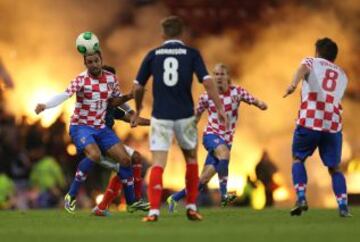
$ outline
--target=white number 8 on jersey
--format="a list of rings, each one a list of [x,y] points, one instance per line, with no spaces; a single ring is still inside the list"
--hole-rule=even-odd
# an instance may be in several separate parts
[[[176,85],[178,81],[178,68],[179,64],[177,59],[173,57],[168,57],[164,60],[163,65],[164,69],[163,78],[165,84],[170,87]]]

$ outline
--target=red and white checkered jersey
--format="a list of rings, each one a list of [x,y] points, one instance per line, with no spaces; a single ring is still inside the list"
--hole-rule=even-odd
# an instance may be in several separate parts
[[[207,134],[215,134],[224,140],[227,144],[231,145],[232,143],[233,137],[238,116],[238,110],[241,100],[249,104],[253,104],[256,99],[248,92],[244,89],[238,86],[231,85],[227,92],[219,95],[221,101],[223,105],[225,113],[227,114],[229,121],[229,126],[227,129],[225,126],[219,119],[215,104],[209,97],[207,93],[205,92],[201,95],[198,102],[198,106],[195,113],[199,114],[202,113],[206,110],[208,111],[208,123],[204,131],[204,135]]]
[[[105,124],[104,119],[109,98],[114,97],[121,96],[117,79],[115,75],[107,71],[103,70],[103,74],[100,78],[96,79],[90,76],[87,71],[83,72],[76,77],[70,84],[66,90],[70,97],[76,92],[76,102],[74,112],[71,118],[71,125],[85,125],[90,126],[96,128],[104,128]]]
[[[345,73],[340,67],[329,61],[321,58],[313,58],[306,58],[300,63],[305,65],[310,71],[308,75],[302,84],[301,97],[301,103],[297,121],[297,124],[314,130],[334,133],[342,130],[341,114],[342,110],[341,104],[341,100],[344,94],[348,81]]]

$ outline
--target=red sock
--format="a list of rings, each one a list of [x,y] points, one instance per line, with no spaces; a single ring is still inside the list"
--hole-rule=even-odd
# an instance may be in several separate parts
[[[104,210],[108,208],[108,207],[117,195],[118,195],[121,188],[121,185],[120,178],[116,175],[112,177],[107,187],[103,198],[101,202],[98,206],[99,209]]]
[[[132,168],[133,168],[134,183],[135,197],[135,198],[137,201],[141,199],[142,197],[142,179],[141,175],[142,169],[142,164],[133,164]]]
[[[199,181],[198,168],[198,164],[196,163],[186,164],[186,178],[185,176],[186,182],[186,203],[189,204],[195,204],[198,194],[198,185]]]
[[[158,209],[160,208],[162,189],[162,180],[163,168],[159,166],[153,166],[151,170],[150,175],[150,179],[148,189],[148,196],[150,204],[151,209]]]

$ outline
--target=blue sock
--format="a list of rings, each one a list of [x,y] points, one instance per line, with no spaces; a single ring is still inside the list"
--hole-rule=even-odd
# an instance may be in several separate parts
[[[136,200],[135,197],[134,184],[134,180],[132,171],[131,167],[120,167],[118,174],[123,185],[123,189],[126,201],[127,204],[129,205],[133,204]]]
[[[306,199],[306,195],[305,197],[306,192],[307,176],[305,166],[303,162],[297,162],[292,165],[292,172],[293,182],[295,189],[298,201],[302,201]]]
[[[86,180],[88,172],[91,170],[94,165],[94,162],[88,158],[86,157],[83,159],[82,159],[78,165],[74,180],[73,181],[70,187],[68,194],[72,197],[76,197],[77,194],[80,187],[82,183]]]
[[[184,189],[180,191],[176,193],[175,192],[172,196],[172,200],[173,199],[178,202],[179,200],[183,199],[186,195],[186,190]],[[198,188],[198,189],[200,192],[203,191],[203,190],[205,186],[205,184],[199,183]]]
[[[331,175],[332,179],[332,184],[333,190],[335,194],[339,208],[340,209],[347,209],[348,202],[347,199],[347,191],[345,178],[343,174],[341,172],[337,171],[338,172],[335,172]]]
[[[218,174],[219,183],[221,196],[222,198],[226,197],[227,193],[227,188],[228,172],[229,160],[225,160],[219,160],[219,162],[217,166],[216,165],[216,170]]]
[[[175,201],[179,201],[180,200],[186,196],[186,190],[184,189],[178,192],[173,194],[172,197]]]

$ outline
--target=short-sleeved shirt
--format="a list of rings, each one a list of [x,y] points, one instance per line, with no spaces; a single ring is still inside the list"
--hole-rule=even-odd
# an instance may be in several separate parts
[[[101,77],[97,79],[89,75],[87,71],[85,71],[78,75],[70,84],[66,90],[70,97],[76,92],[76,102],[74,112],[71,118],[71,125],[85,125],[90,126],[96,128],[104,128],[105,126],[104,118],[109,98],[121,96],[119,88],[118,82],[115,75],[107,71],[103,71]]]
[[[310,57],[304,59],[301,63],[309,69],[309,74],[302,84],[301,97],[301,103],[297,121],[298,125],[314,130],[335,133],[342,130],[342,124],[341,115],[342,109],[341,104],[341,100],[344,94],[348,81],[345,73],[339,66],[327,60],[320,58],[314,58]]]
[[[147,54],[142,63],[140,69],[134,82],[139,84],[145,86],[151,75],[153,78],[153,107],[152,116],[158,119],[166,119],[173,120],[187,118],[194,115],[194,105],[192,97],[191,88],[194,72],[200,82],[201,82],[209,76],[203,60],[198,50],[184,45],[184,43],[178,40],[168,40],[161,46],[152,50]]]
[[[222,104],[225,112],[228,117],[229,121],[229,127],[227,128],[219,119],[216,107],[213,101],[209,97],[205,91],[199,98],[198,105],[196,111],[197,114],[203,113],[206,109],[208,112],[208,123],[204,130],[204,135],[209,134],[213,134],[217,135],[225,141],[228,145],[232,144],[233,137],[235,130],[236,124],[238,117],[238,111],[241,101],[245,102],[249,104],[253,104],[256,99],[247,91],[239,86],[231,85],[228,91],[224,93],[219,95]]]

